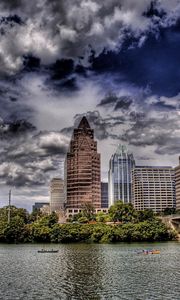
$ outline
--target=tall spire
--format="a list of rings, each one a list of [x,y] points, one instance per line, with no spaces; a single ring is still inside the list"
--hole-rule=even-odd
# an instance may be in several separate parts
[[[126,146],[124,145],[119,144],[117,148],[116,153],[117,154],[119,155],[123,153],[127,153],[128,151]]]
[[[84,115],[80,122],[78,128],[79,129],[90,129],[90,126],[86,117]]]

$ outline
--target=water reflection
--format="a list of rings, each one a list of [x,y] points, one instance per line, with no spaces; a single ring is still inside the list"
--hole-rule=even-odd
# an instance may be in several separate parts
[[[110,300],[108,299],[117,300],[174,300],[179,299],[180,291],[179,281],[180,277],[180,244],[175,242],[169,243],[160,243],[155,245],[135,244],[102,245],[82,244],[56,245],[52,248],[59,249],[59,253],[52,253],[40,254],[36,251],[44,246],[43,245],[0,245],[0,299],[5,300],[47,300],[52,300],[56,299],[67,300]],[[135,250],[151,247],[160,248],[161,255],[137,255]],[[47,245],[45,247],[51,249],[53,245]]]
[[[68,252],[67,250],[66,255],[67,264],[65,272],[66,272],[66,276],[65,281],[69,283],[70,287],[69,295],[74,299],[93,299],[97,300],[101,299],[100,296],[102,289],[102,279],[104,271],[104,264],[103,257],[101,254],[101,249],[92,245],[80,244],[69,246]]]

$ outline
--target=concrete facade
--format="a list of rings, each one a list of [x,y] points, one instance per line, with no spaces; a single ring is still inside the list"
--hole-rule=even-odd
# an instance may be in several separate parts
[[[176,196],[176,209],[179,210],[180,210],[180,156],[179,159],[179,164],[175,169],[175,180]]]
[[[57,213],[64,210],[65,203],[64,190],[64,181],[60,178],[54,178],[51,180],[50,189],[50,213],[55,212]]]
[[[138,166],[133,169],[132,173],[133,187],[133,204],[136,210],[152,209],[155,212],[162,212],[165,208],[169,207],[170,208],[175,207],[175,173],[172,167]]]
[[[68,219],[69,217],[73,217],[72,216],[77,214],[83,211],[83,209],[73,208],[69,208],[67,209],[66,210],[66,218]],[[102,212],[106,214],[108,213],[108,208],[98,208],[94,210],[94,213],[97,214],[98,212]]]
[[[85,117],[83,117],[78,127],[79,128],[74,129],[73,135],[67,155],[65,165],[65,171],[66,193],[66,207],[70,209],[80,209],[84,203],[88,203],[92,205],[95,209],[101,207],[101,191],[100,168],[100,155],[97,151],[97,143],[94,139],[94,131],[90,127],[89,123]]]

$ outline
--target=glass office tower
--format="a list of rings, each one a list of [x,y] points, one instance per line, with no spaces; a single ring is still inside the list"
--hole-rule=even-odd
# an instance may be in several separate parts
[[[129,203],[132,202],[132,169],[134,168],[135,164],[134,158],[132,153],[129,153],[125,145],[119,145],[116,151],[112,156],[109,163],[108,183],[109,189],[108,187],[109,193],[109,206],[113,205],[117,200],[122,200],[124,204],[125,203]]]

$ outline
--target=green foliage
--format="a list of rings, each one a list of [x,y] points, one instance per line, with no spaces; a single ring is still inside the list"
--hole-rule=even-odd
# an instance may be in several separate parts
[[[142,211],[137,211],[136,214],[136,218],[137,222],[142,222],[146,220],[147,220],[151,221],[155,219],[155,215],[153,211],[154,210],[148,209],[143,210],[145,211],[140,210]]]
[[[79,218],[78,221],[78,222],[83,224],[84,222],[84,224],[87,223],[88,223],[88,218],[84,216],[83,216]]]
[[[108,222],[110,220],[109,215],[106,214],[100,211],[100,213],[99,211],[96,215],[96,221],[101,223]]]
[[[136,213],[135,209],[134,209],[132,204],[125,204],[121,201],[116,201],[116,203],[110,207],[109,212],[110,217],[113,222],[134,222],[136,218]]]
[[[91,210],[87,210],[85,214],[83,213],[77,215],[78,224],[58,224],[58,216],[54,213],[48,216],[37,216],[34,222],[29,222],[29,217],[26,211],[22,209],[18,209],[14,207],[11,208],[11,220],[9,225],[7,221],[7,207],[0,209],[0,242],[16,243],[23,242],[46,242],[59,243],[82,242],[108,243],[115,242],[158,241],[171,240],[175,238],[174,232],[170,231],[160,220],[155,217],[152,211],[147,210],[142,212],[138,212],[129,204],[124,204],[120,201],[110,208],[109,216],[100,212],[96,216],[97,224],[85,224],[94,216]],[[115,223],[110,225],[104,224],[108,217],[115,222],[120,220],[120,224]]]
[[[59,243],[59,242],[63,243],[76,242],[87,241],[90,239],[92,232],[92,226],[88,225],[83,225],[75,224],[77,225],[71,224],[58,224],[54,226],[51,231],[51,242],[54,242]]]
[[[4,207],[0,209],[0,242],[4,242],[13,243],[23,242],[26,238],[27,233],[26,226],[26,225],[29,221],[29,215],[27,211],[25,209],[21,208],[16,208],[15,206],[11,206],[10,209],[10,223],[8,223],[8,207]]]
[[[18,216],[23,219],[24,224],[25,223],[28,223],[29,219],[29,215],[27,211],[25,209],[21,208],[17,208],[14,206],[10,206],[10,213],[11,219],[12,219],[17,216]],[[0,219],[1,221],[5,221],[6,222],[8,218],[8,206],[1,208],[0,209]]]
[[[89,220],[87,221],[95,220],[95,210],[92,204],[87,202],[88,203],[84,203],[82,206],[82,216],[87,218]]]
[[[163,215],[166,215],[164,216],[174,214],[176,213],[176,209],[173,207],[169,208],[171,207],[166,207],[163,212]]]
[[[29,216],[29,221],[32,222],[36,221],[37,219],[42,217],[43,215],[41,211],[39,210],[41,209],[35,209]]]

